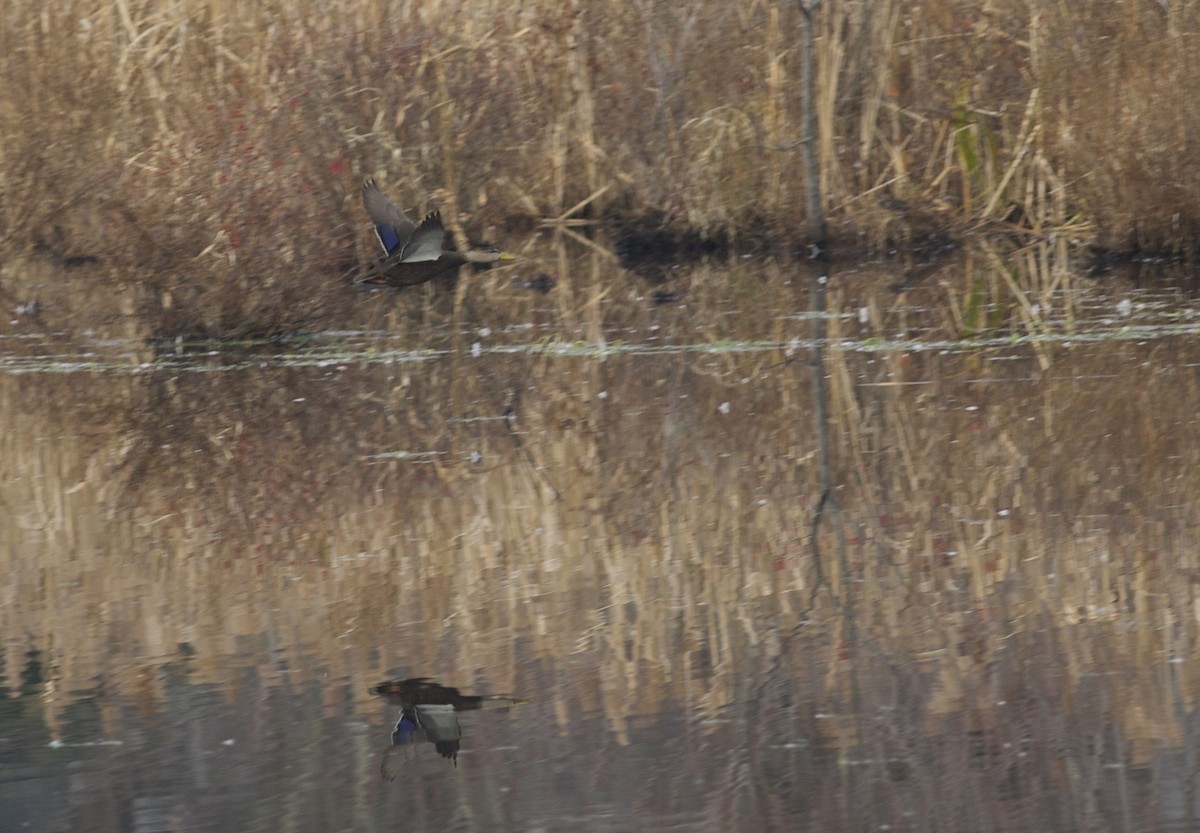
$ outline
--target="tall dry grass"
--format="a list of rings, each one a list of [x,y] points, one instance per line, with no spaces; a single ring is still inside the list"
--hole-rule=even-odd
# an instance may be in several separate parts
[[[6,298],[41,298],[62,282],[123,286],[151,336],[269,334],[336,322],[355,302],[341,275],[369,254],[369,237],[355,198],[361,175],[377,174],[407,209],[441,205],[459,240],[541,217],[644,211],[703,232],[786,241],[801,230],[798,16],[794,4],[769,2],[585,3],[580,0],[301,3],[186,0],[171,4],[70,0],[48,4],[13,0],[0,15],[0,249]],[[1193,243],[1191,115],[1170,98],[1194,78],[1196,9],[1108,3],[936,2],[916,6],[889,1],[826,3],[818,17],[818,109],[822,170],[835,236],[873,246],[912,244],[933,233],[974,228],[1089,229],[1105,244],[1186,249]]]
[[[1200,56],[1195,39],[1200,29],[1200,8],[1194,3],[1134,4],[1094,2],[1058,3],[1048,7],[1044,27],[1048,32],[1039,67],[1046,92],[1044,114],[1048,138],[1064,181],[1079,206],[1096,224],[1100,244],[1120,250],[1195,251],[1200,218],[1196,195],[1200,190],[1200,148],[1194,139],[1200,132],[1200,114],[1189,104],[1189,94],[1200,82]]]

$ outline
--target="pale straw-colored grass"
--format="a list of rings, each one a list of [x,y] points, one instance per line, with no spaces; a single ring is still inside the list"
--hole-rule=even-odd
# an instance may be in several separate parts
[[[295,4],[188,0],[170,5],[70,0],[49,5],[17,0],[6,7],[0,41],[0,242],[18,276],[24,259],[99,258],[101,281],[130,281],[146,288],[139,310],[152,333],[232,335],[287,331],[337,320],[344,312],[342,273],[372,253],[355,195],[362,175],[377,175],[407,210],[441,207],[458,244],[541,218],[588,221],[654,209],[666,222],[735,239],[793,243],[803,225],[797,10],[791,4],[694,2],[677,8],[646,4],[527,2]],[[1055,4],[1041,18],[1016,0],[989,4],[825,4],[818,13],[816,101],[821,176],[836,238],[877,247],[912,245],[950,230],[1065,229],[1108,242],[1186,248],[1195,224],[1189,198],[1191,112],[1166,98],[1194,81],[1193,15],[1185,9],[1128,22],[1103,4]],[[121,220],[95,222],[97,211]]]

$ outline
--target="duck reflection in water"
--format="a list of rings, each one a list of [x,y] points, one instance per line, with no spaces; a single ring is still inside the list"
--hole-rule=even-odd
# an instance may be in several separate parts
[[[381,771],[385,780],[394,780],[397,774],[395,754],[398,749],[411,748],[421,739],[433,744],[439,755],[457,764],[462,735],[457,713],[462,711],[507,709],[526,701],[502,695],[464,695],[456,688],[441,685],[426,678],[411,678],[403,680],[389,681],[370,688],[370,692],[401,708],[401,713],[391,735],[392,746],[385,751]]]

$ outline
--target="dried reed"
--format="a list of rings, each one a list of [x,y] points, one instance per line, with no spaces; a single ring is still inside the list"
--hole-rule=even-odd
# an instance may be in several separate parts
[[[444,213],[457,236],[520,218],[562,217],[571,205],[593,217],[654,206],[668,222],[741,235],[796,237],[802,215],[796,8],[767,2],[662,4],[473,0],[467,3],[342,2],[332,9],[272,0],[254,4],[191,0],[166,6],[75,0],[46,4],[16,0],[4,8],[0,47],[0,247],[9,263],[8,282],[30,296],[40,292],[27,260],[101,261],[98,280],[139,285],[138,310],[152,334],[235,335],[286,331],[335,321],[346,305],[342,272],[370,251],[355,199],[358,178],[369,172],[399,183],[410,207],[424,208],[435,189],[443,189]],[[825,4],[817,16],[819,157],[835,234],[880,245],[906,245],[949,228],[1065,228],[1120,247],[1190,248],[1198,222],[1192,201],[1194,115],[1166,97],[1195,82],[1200,12],[1188,6],[1133,17],[1118,3],[1053,4],[1040,15],[1016,0],[984,4]]]

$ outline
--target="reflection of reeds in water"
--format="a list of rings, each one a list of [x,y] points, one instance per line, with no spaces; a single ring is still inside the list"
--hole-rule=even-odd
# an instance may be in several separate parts
[[[469,343],[420,361],[198,373],[3,378],[3,505],[13,508],[0,567],[13,578],[0,629],[30,638],[6,643],[6,668],[18,668],[27,647],[44,650],[61,693],[105,686],[153,707],[164,682],[140,670],[189,648],[193,680],[231,687],[231,669],[275,645],[314,664],[287,673],[352,681],[339,696],[366,701],[366,689],[386,668],[449,675],[482,668],[491,691],[553,690],[562,729],[577,715],[603,713],[619,739],[629,740],[638,716],[681,708],[694,715],[761,714],[762,765],[784,753],[771,744],[798,734],[864,761],[902,761],[909,772],[940,734],[963,749],[976,731],[987,749],[1031,736],[1041,743],[1109,722],[1141,735],[1140,757],[1181,731],[1171,705],[1194,687],[1183,669],[1163,696],[1162,658],[1185,655],[1193,625],[1190,596],[1199,569],[1186,543],[1198,460],[1189,430],[1198,391],[1177,369],[1193,361],[1190,341],[1045,347],[1051,373],[1025,348],[830,350],[831,421],[842,511],[850,524],[848,569],[811,602],[814,572],[807,541],[814,491],[804,366],[785,346],[806,324],[778,314],[796,310],[787,263],[720,276],[739,293],[740,316],[728,321],[716,304],[672,309],[596,304],[595,314],[661,338],[712,344],[711,352],[561,356],[549,351],[472,358]],[[866,315],[830,318],[830,342],[949,337],[974,273],[957,262],[908,291],[909,306],[887,303],[895,276],[860,273],[834,290],[833,311],[868,308]],[[722,338],[760,338],[765,320],[778,347],[760,351],[721,350]],[[889,735],[873,733],[870,709],[901,709]],[[1023,327],[1016,301],[1000,293],[1010,313],[998,329]],[[436,454],[381,463],[376,454],[401,450]],[[701,299],[712,282],[703,266],[690,275]],[[284,675],[267,669],[261,684],[274,686]]]

